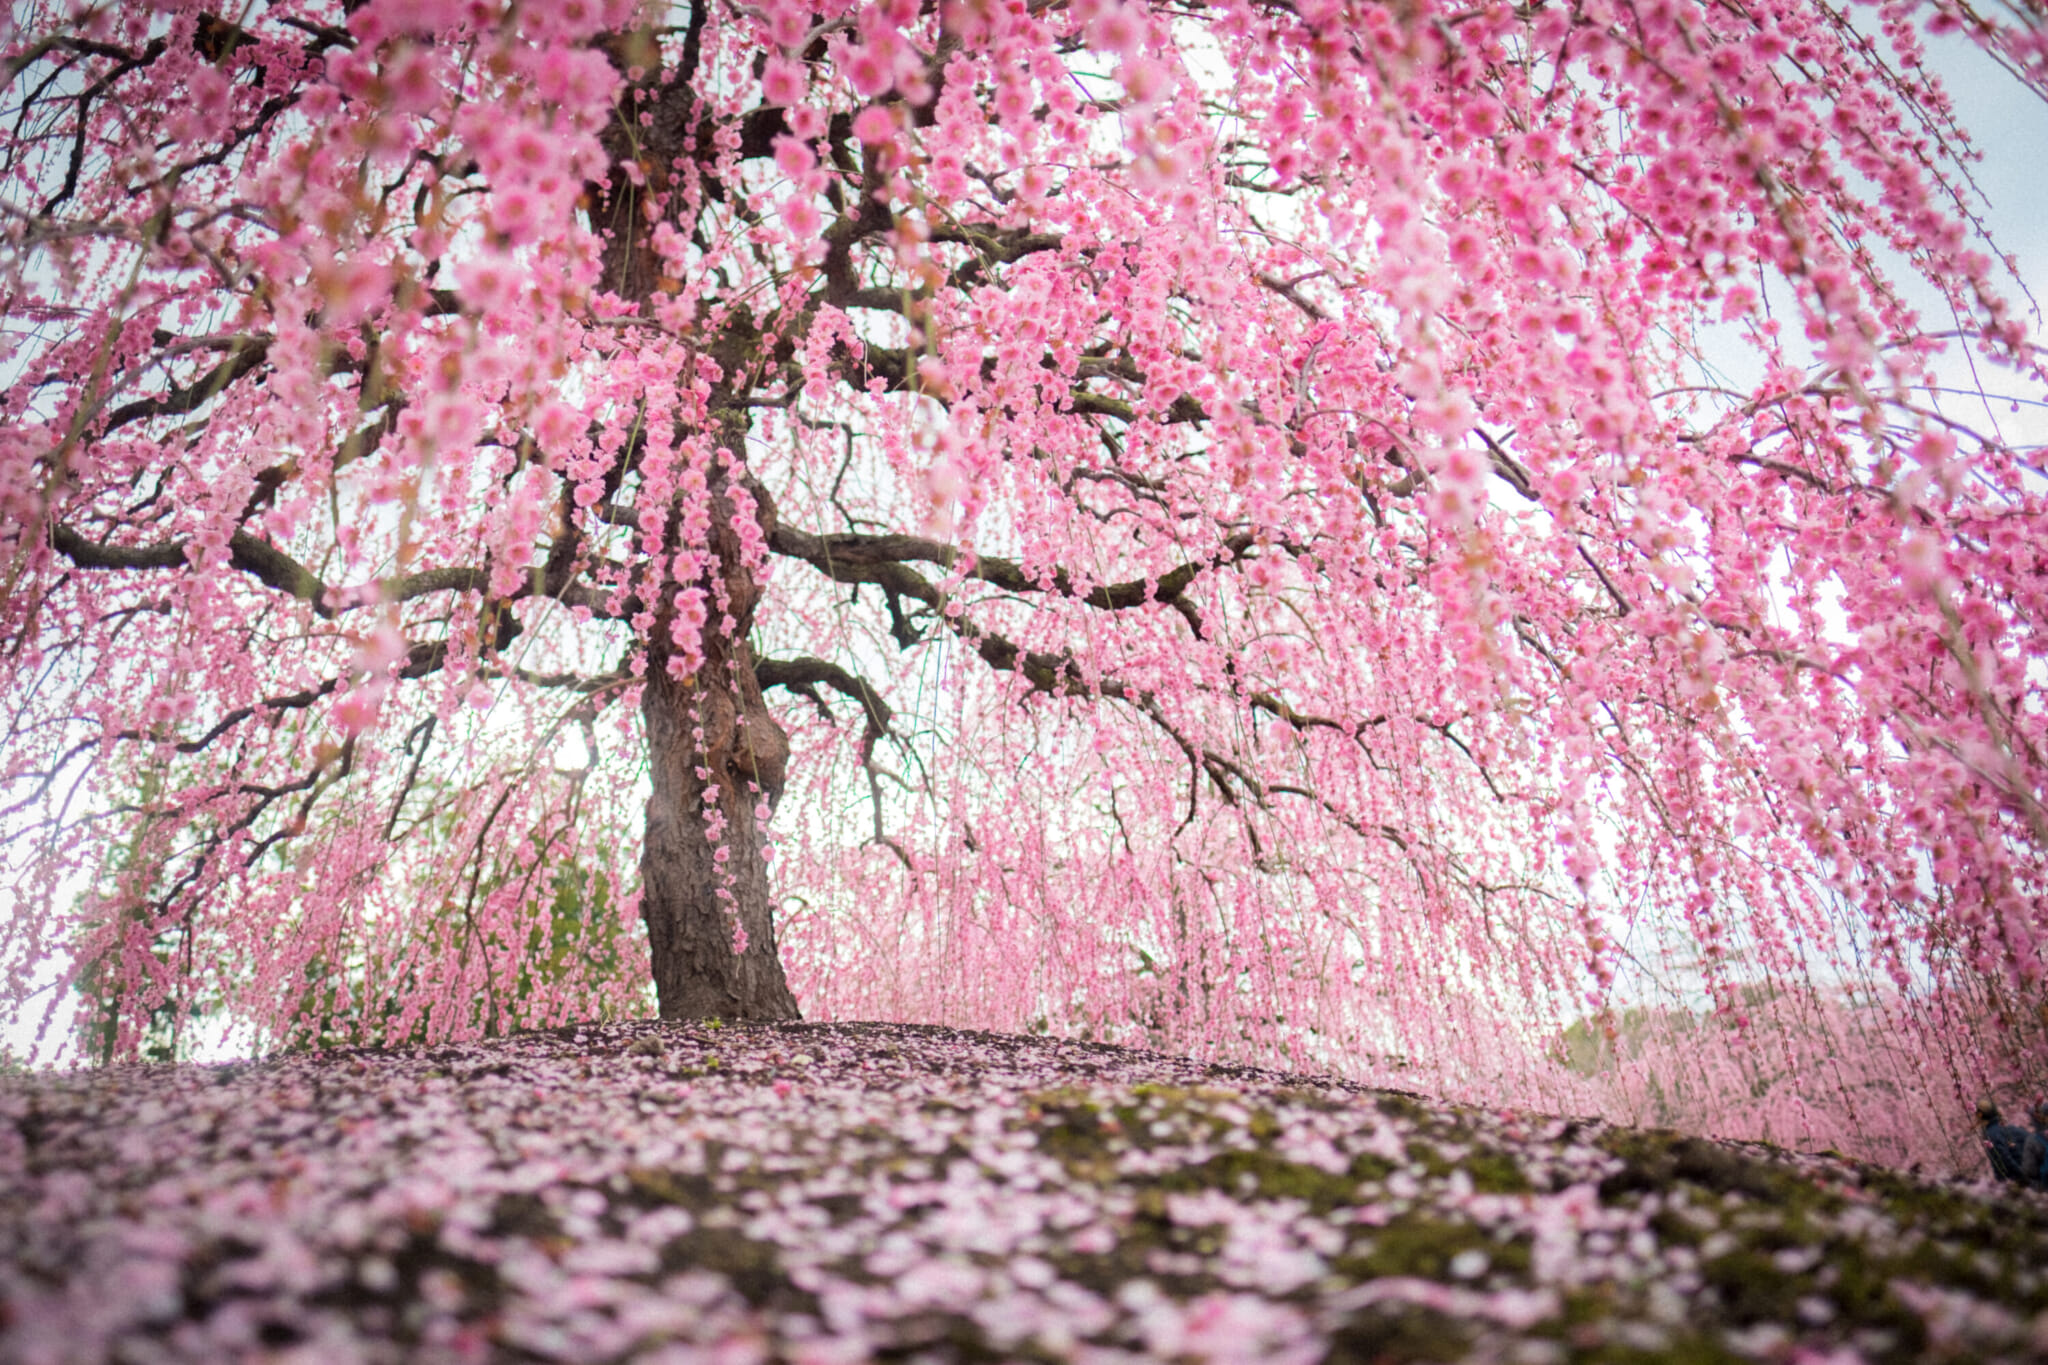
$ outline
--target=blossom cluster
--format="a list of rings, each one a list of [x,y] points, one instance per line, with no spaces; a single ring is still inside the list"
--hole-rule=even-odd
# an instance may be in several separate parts
[[[448,1040],[635,1009],[653,958],[692,935],[641,932],[649,713],[689,697],[653,823],[702,855],[711,936],[766,975],[777,944],[810,1011],[1040,1029],[1367,1075],[1413,1065],[1459,1094],[1544,1095],[1556,1040],[1653,997],[1705,1014],[1720,1117],[1801,1115],[1842,1074],[1767,1056],[1751,1002],[1846,1000],[1943,1069],[1873,1046],[1868,1083],[1935,1095],[2025,1079],[2048,1021],[2048,709],[2040,452],[1945,394],[1944,356],[2036,403],[2048,387],[1997,257],[1977,239],[1968,136],[1926,58],[1929,36],[1959,23],[2039,91],[2047,78],[2027,26],[1941,3],[1887,5],[1870,23],[1814,1],[1563,5],[800,3],[726,5],[278,0],[230,22],[200,0],[84,8],[41,0],[8,28],[0,258],[0,809],[0,1001],[17,1010],[84,992],[94,1056],[177,1053],[203,1024],[273,1039]],[[1906,275],[1942,301],[1938,326],[1907,303]]]

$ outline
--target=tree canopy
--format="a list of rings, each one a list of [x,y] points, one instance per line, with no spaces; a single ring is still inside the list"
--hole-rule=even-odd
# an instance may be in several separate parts
[[[1400,1054],[1469,1078],[1538,1064],[1542,1034],[1608,1004],[1618,977],[1664,974],[1737,1017],[1754,986],[1861,992],[1942,1039],[1958,1076],[2020,1055],[2042,996],[2044,486],[2038,451],[1942,390],[1945,356],[1967,355],[1978,390],[2041,395],[2037,351],[1980,227],[1966,133],[1921,57],[1924,29],[1963,27],[2021,83],[2044,88],[2043,29],[1945,4],[1449,3],[607,0],[200,4],[15,6],[0,145],[0,697],[11,910],[0,939],[9,1004],[26,1009],[55,964],[98,1000],[107,1056],[181,1036],[196,1013],[285,1039],[316,1009],[333,1037],[453,1037],[645,1008],[651,969],[666,1013],[867,1014],[1144,1039],[1198,1052],[1344,1065]]]

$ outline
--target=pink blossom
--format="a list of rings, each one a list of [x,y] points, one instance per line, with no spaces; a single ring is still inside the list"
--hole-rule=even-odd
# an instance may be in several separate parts
[[[807,86],[806,71],[803,63],[778,54],[768,58],[763,69],[762,82],[762,97],[767,103],[785,106],[797,105],[803,100]]]
[[[815,202],[808,195],[794,194],[783,200],[780,206],[781,219],[792,240],[801,242],[813,240],[819,236],[823,227],[823,217]]]
[[[888,142],[895,138],[897,125],[895,115],[889,107],[880,105],[869,105],[861,110],[854,119],[853,130],[856,137],[866,144],[875,145]]]
[[[509,309],[518,298],[523,276],[516,263],[507,257],[491,255],[473,259],[457,267],[457,278],[465,302],[479,314],[497,313]]]
[[[778,166],[786,176],[799,177],[816,165],[816,156],[806,142],[784,134],[775,140],[775,158]]]
[[[865,99],[873,99],[888,92],[894,83],[893,61],[871,41],[851,49],[845,67],[846,76],[856,93]]]

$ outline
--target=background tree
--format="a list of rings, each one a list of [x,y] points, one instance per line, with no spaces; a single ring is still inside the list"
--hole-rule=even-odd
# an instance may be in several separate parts
[[[1892,6],[1859,25],[1824,5],[1087,3],[258,3],[223,16],[195,4],[16,7],[5,108],[4,759],[18,904],[0,942],[16,1001],[53,950],[90,964],[123,1048],[170,1002],[289,1033],[312,965],[373,961],[369,942],[412,945],[393,1038],[488,1028],[469,1007],[548,918],[547,869],[566,863],[630,888],[664,1017],[864,1010],[1147,1035],[1179,1047],[1338,1061],[1396,1047],[1469,1078],[1498,1072],[1669,941],[1700,988],[1737,1015],[1744,980],[1856,981],[1920,1020],[1937,997],[2027,1020],[2042,973],[2041,475],[2034,452],[1938,394],[1944,347],[2039,392],[2033,350],[1975,239],[1965,135],[1920,59],[1916,24],[1961,25],[2039,90],[2042,30],[1943,5]],[[634,972],[560,976],[564,999],[625,1008]],[[1927,328],[1892,281],[1920,278],[1951,315]],[[72,909],[63,878],[115,847],[122,853]],[[1741,381],[1712,379],[1710,348],[1754,364]],[[638,850],[605,835],[644,801]]]

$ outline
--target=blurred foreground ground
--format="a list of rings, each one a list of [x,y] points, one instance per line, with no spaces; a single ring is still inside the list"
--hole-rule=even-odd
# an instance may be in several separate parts
[[[225,1066],[144,1067],[0,1076],[0,1361],[987,1361],[1784,1361],[1788,1362],[2048,1359],[2048,1198],[1985,1183],[1931,1183],[1867,1164],[1571,1120],[1471,1111],[1404,1094],[1091,1045],[881,1023],[710,1027],[628,1022],[412,1052],[339,1052]]]

